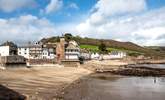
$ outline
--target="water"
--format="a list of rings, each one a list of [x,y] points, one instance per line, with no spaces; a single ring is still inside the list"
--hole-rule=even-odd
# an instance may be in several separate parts
[[[133,77],[119,76],[107,74],[94,74],[89,77],[84,78],[84,81],[74,88],[68,91],[64,96],[66,100],[108,100],[165,100],[165,77]]]
[[[165,69],[165,64],[140,64],[135,66],[141,66],[151,68],[164,69]]]

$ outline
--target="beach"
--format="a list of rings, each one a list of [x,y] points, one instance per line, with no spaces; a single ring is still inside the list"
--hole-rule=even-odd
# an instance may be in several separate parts
[[[0,80],[1,88],[2,86],[12,90],[13,93],[13,91],[19,93],[24,96],[25,96],[27,100],[47,100],[60,99],[60,97],[58,97],[58,94],[61,93],[62,90],[75,81],[81,77],[85,76],[91,73],[90,71],[82,68],[70,68],[72,67],[67,68],[61,67],[63,68],[53,67],[38,67],[28,68],[24,67],[22,68],[11,68],[4,70],[0,70]],[[0,98],[2,98],[4,99],[9,97],[6,96],[10,96],[13,97],[12,94],[4,95],[0,94]],[[3,92],[1,89],[0,92]],[[12,92],[10,91],[9,91],[8,92]]]
[[[107,60],[101,61],[91,60],[93,61],[88,61],[78,67],[65,67],[61,65],[51,66],[48,67],[44,66],[34,66],[30,68],[24,67],[26,66],[3,69],[0,70],[0,88],[4,88],[0,90],[0,99],[4,97],[5,98],[24,98],[22,100],[109,100],[110,98],[113,100],[164,100],[165,96],[164,97],[165,90],[164,92],[165,87],[164,83],[165,78],[156,76],[148,75],[147,77],[143,76],[139,77],[135,75],[118,75],[121,73],[111,73],[112,71],[125,70],[125,68],[120,66],[126,66],[129,64],[123,61],[117,60]],[[103,72],[98,72],[98,70],[103,70]],[[133,71],[132,69],[129,70]],[[160,65],[163,66],[165,65]],[[133,95],[128,95],[131,94]]]

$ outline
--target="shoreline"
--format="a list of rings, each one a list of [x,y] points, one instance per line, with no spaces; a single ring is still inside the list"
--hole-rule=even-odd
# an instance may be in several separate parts
[[[106,80],[110,78],[111,80],[111,78],[106,76],[107,74],[113,77],[114,75],[116,78],[131,77],[139,77],[143,78],[148,77],[152,77],[154,78],[154,82],[155,82],[155,78],[153,77],[157,77],[157,78],[161,77],[165,77],[165,68],[162,72],[162,69],[158,69],[146,68],[141,68],[137,67],[133,68],[129,67],[130,68],[125,67],[126,66],[128,65],[121,65],[115,66],[115,68],[111,67],[113,66],[115,65],[113,65],[109,66],[111,70],[109,71],[103,71],[99,72],[95,71],[92,69],[93,73],[92,73],[88,76],[84,78],[81,78],[77,80],[71,84],[62,91],[63,94],[59,94],[62,99],[63,100],[68,100],[65,98],[69,96],[67,95],[69,91],[77,91],[74,89],[80,89],[80,91],[87,91],[81,88],[85,86],[83,85],[87,83],[83,83],[87,81],[85,80],[90,80],[91,75],[96,75],[94,74],[98,75],[98,74],[102,76],[96,77],[102,80]],[[107,68],[107,66],[103,67],[102,68],[102,69]],[[95,68],[97,68],[97,65],[95,64],[96,65]],[[80,96],[77,93],[78,97]],[[121,66],[125,66],[123,67],[121,67]],[[90,69],[91,70],[89,67],[88,70]],[[77,99],[72,99],[75,100]],[[102,66],[104,66],[103,64]],[[81,93],[80,95],[82,95]],[[71,98],[70,100],[72,100]],[[79,100],[78,98],[77,100]]]
[[[157,63],[155,64],[152,63],[148,64],[133,64],[129,62],[116,60],[105,60],[101,61],[92,61],[86,62],[86,65],[90,65],[88,67],[84,66],[84,68],[85,68],[92,71],[96,73],[110,73],[119,75],[134,76],[165,76],[165,67],[163,66],[156,66],[158,65]]]
[[[78,88],[80,84],[84,84],[82,83],[84,79],[90,80],[90,76],[94,74],[106,74],[114,76],[125,77],[133,76],[156,76],[156,74],[154,75],[148,75],[149,73],[150,74],[149,72],[145,70],[147,73],[147,75],[146,75],[142,74],[143,72],[144,74],[144,69],[141,73],[136,71],[138,70],[134,70],[135,73],[140,73],[140,75],[132,75],[128,74],[128,75],[121,74],[121,72],[125,73],[126,72],[133,71],[130,67],[128,69],[124,67],[128,65],[127,63],[122,61],[117,60],[113,60],[109,61],[110,60],[106,61],[89,61],[77,68],[67,67],[41,67],[21,68],[11,68],[4,70],[0,70],[1,71],[0,75],[2,76],[0,79],[1,85],[2,85],[11,89],[26,96],[29,99],[36,98],[38,99],[45,98],[49,100],[48,98],[53,98],[59,100],[63,100],[64,96],[67,92],[68,88],[72,90],[72,88]],[[100,79],[107,79],[107,78],[107,76],[99,76]],[[99,73],[97,73],[98,68],[100,70],[106,70],[108,71],[103,71]],[[109,78],[111,79],[113,77],[108,77]],[[26,88],[23,86],[27,86]],[[164,71],[163,74],[165,73]],[[84,91],[86,90],[81,90]]]
[[[63,94],[59,96],[63,99],[60,100],[109,100],[110,97],[113,100],[133,100],[132,98],[139,100],[152,100],[150,97],[152,96],[154,98],[158,97],[161,98],[157,100],[164,100],[164,89],[162,89],[160,93],[154,92],[155,90],[152,88],[158,88],[154,85],[156,84],[159,85],[159,81],[162,79],[164,79],[164,77],[156,77],[158,78],[150,77],[145,77],[127,76],[115,75],[107,73],[94,73],[75,82],[68,87],[64,89]],[[145,91],[148,91],[147,95],[138,94],[140,90],[143,93],[145,93]],[[136,99],[138,98],[137,95],[141,96],[147,99]],[[136,88],[136,84],[139,84],[141,87]],[[120,96],[129,97],[130,98],[121,98]],[[146,84],[144,84],[142,83],[145,82],[150,82]],[[136,93],[133,95],[129,95],[131,93]],[[163,88],[165,88],[165,87],[162,82]],[[150,94],[153,94],[153,92],[155,93],[154,96]],[[136,81],[131,80],[133,79],[136,79]],[[134,82],[135,85],[134,86],[132,82]],[[123,82],[125,83],[120,83],[120,81]],[[151,88],[149,89],[148,90],[149,86]],[[152,89],[154,90],[151,91],[150,89]],[[142,82],[140,81],[141,79],[142,81]],[[148,85],[151,84],[153,85]],[[138,78],[138,82],[137,80]],[[128,87],[128,91],[127,89]],[[130,91],[129,89],[130,87]],[[119,96],[117,95],[121,95]],[[147,80],[149,81],[146,81]],[[145,89],[147,90],[144,90]],[[128,96],[127,94],[128,93]]]

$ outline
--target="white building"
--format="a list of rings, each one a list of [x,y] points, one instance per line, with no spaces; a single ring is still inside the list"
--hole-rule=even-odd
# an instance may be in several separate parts
[[[41,59],[42,57],[42,46],[37,44],[33,45],[29,44],[30,45],[22,46],[18,47],[18,55],[22,56],[28,59]]]
[[[51,45],[45,44],[47,45],[33,44],[35,45],[30,44],[28,45],[26,45],[18,47],[18,55],[25,57],[27,59],[54,59],[56,55],[55,54],[55,48],[50,46]]]
[[[91,58],[91,57],[90,53],[85,52],[81,52],[80,56],[82,57],[86,60],[92,59]]]
[[[43,45],[42,52],[42,58],[45,59],[54,59],[56,56],[56,52],[54,51],[56,51],[54,46],[47,44],[48,45]]]
[[[82,57],[86,60],[90,60],[91,59],[91,55],[89,51],[85,49],[80,49],[80,57]]]
[[[0,56],[9,56],[9,46],[0,46]]]
[[[6,41],[8,42],[3,43],[0,47],[0,56],[4,56],[17,55],[17,47],[14,43],[10,42]]]
[[[91,55],[91,59],[96,59],[96,60],[100,58],[100,55],[97,53],[92,53]]]
[[[65,50],[65,59],[68,60],[78,60],[80,56],[80,49],[78,45],[75,41],[70,41],[68,45]]]
[[[23,47],[18,47],[18,55],[25,57],[27,59],[31,58],[30,57],[29,52],[30,51],[29,48],[30,50],[29,46],[21,46]]]
[[[120,59],[126,57],[126,52],[120,51],[112,51],[110,54],[110,59]]]

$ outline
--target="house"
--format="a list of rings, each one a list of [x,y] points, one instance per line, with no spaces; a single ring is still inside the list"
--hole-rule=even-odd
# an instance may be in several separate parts
[[[91,59],[95,59],[96,60],[97,58],[97,61],[100,57],[101,56],[97,53],[92,53],[91,55]]]
[[[6,56],[17,55],[17,45],[16,45],[12,42],[6,41],[8,42],[6,42],[1,45],[0,46],[0,56]]]
[[[21,65],[25,65],[26,63],[26,59],[25,61],[24,57],[20,56],[17,55],[17,45],[16,45],[12,42],[8,42],[8,41],[4,43],[0,46],[0,61],[1,65],[5,67],[16,64],[17,66]]]
[[[126,52],[120,51],[112,51],[110,54],[110,59],[120,59],[126,57]]]
[[[75,41],[71,41],[67,44],[69,45],[65,48],[65,59],[70,60],[78,60],[80,56],[80,49],[78,45]]]
[[[48,43],[46,44],[44,44],[42,50],[42,58],[45,59],[54,59],[56,56],[56,44],[54,44],[50,43],[52,44]]]
[[[81,49],[80,54],[80,56],[84,58],[86,60],[90,60],[91,58],[91,54],[89,53],[90,52],[84,49]]]
[[[19,46],[18,49],[18,55],[23,56],[28,59],[41,59],[42,57],[42,45],[38,44],[27,44],[29,45]]]
[[[31,45],[29,49],[29,55],[31,59],[42,59],[42,45],[36,44],[35,45]]]
[[[29,59],[30,55],[29,54],[30,49],[29,51],[29,46],[28,45],[26,46],[19,46],[18,49],[18,55],[25,57],[27,59]]]
[[[36,43],[34,44],[30,44],[22,46],[19,46],[18,49],[18,55],[25,57],[27,59],[54,59],[56,55],[55,48],[56,50],[56,44],[50,43],[44,44],[44,45]]]
[[[60,43],[59,41],[56,45],[56,59],[59,64],[61,61],[68,60],[79,60],[80,54],[80,50],[79,46],[76,41],[72,41],[74,40],[67,42],[69,43],[66,42],[64,37],[60,37]]]

